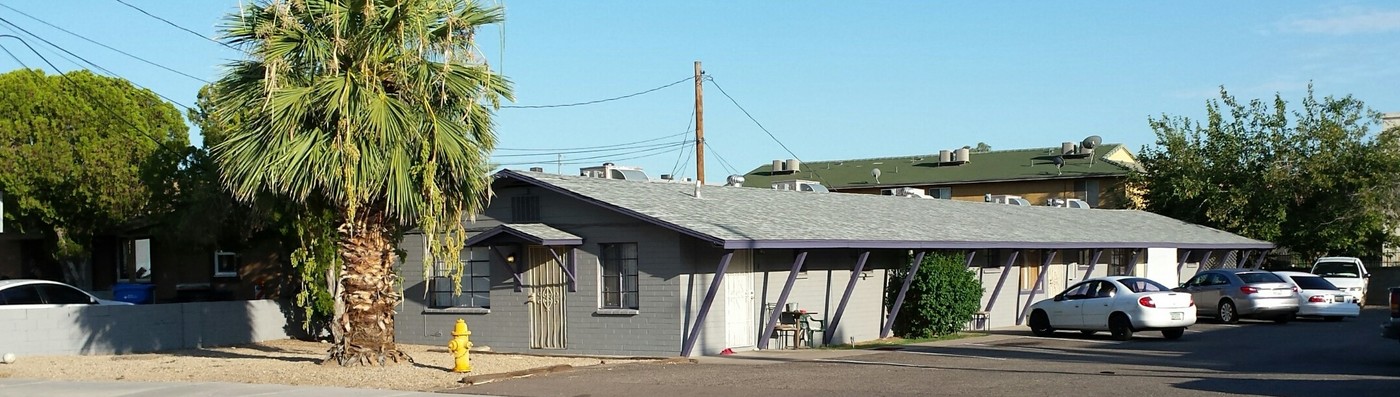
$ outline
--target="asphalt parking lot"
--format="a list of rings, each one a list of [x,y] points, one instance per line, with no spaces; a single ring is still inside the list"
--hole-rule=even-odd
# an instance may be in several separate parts
[[[514,396],[851,396],[1119,395],[1124,396],[1262,395],[1267,396],[1396,396],[1400,391],[1400,342],[1380,338],[1378,326],[1387,311],[1374,306],[1363,311],[1362,317],[1338,322],[1302,319],[1285,325],[1246,320],[1238,324],[1215,324],[1207,320],[1190,328],[1180,341],[1167,341],[1156,332],[1141,332],[1130,342],[1111,341],[1105,333],[1087,337],[1077,332],[1061,332],[1050,338],[1036,338],[1024,329],[996,331],[989,336],[902,347],[898,350],[872,351],[747,352],[727,358],[707,358],[699,364],[663,365],[629,365],[586,369],[471,386],[458,392]]]

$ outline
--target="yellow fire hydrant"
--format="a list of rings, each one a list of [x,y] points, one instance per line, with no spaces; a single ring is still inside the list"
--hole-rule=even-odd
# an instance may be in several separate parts
[[[448,348],[455,358],[454,372],[471,372],[471,367],[469,355],[469,350],[473,345],[468,338],[471,333],[463,319],[458,319],[452,332],[453,338],[448,344]]]

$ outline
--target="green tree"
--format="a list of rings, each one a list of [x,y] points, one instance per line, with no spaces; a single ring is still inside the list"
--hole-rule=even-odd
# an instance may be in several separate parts
[[[1397,131],[1374,133],[1369,129],[1379,123],[1379,114],[1365,108],[1362,102],[1350,96],[1315,98],[1311,86],[1299,109],[1290,110],[1288,104],[1278,95],[1271,101],[1253,100],[1243,104],[1222,88],[1219,100],[1207,101],[1205,123],[1182,116],[1165,116],[1148,120],[1157,137],[1155,147],[1143,147],[1138,157],[1142,169],[1130,177],[1131,183],[1141,188],[1144,209],[1171,217],[1277,243],[1308,259],[1325,254],[1367,255],[1387,241],[1398,219],[1391,203],[1400,172],[1400,152],[1397,148]]]
[[[395,249],[405,228],[418,227],[430,243],[424,266],[434,257],[455,265],[464,239],[464,221],[481,209],[489,194],[488,157],[496,142],[491,118],[501,99],[511,98],[509,83],[486,65],[473,44],[475,28],[503,21],[503,10],[466,0],[308,0],[292,2],[256,2],[227,17],[223,32],[227,43],[243,48],[250,57],[230,64],[228,73],[216,83],[217,96],[234,110],[215,116],[226,119],[243,112],[248,118],[211,152],[221,170],[223,182],[239,200],[250,201],[267,192],[313,209],[324,209],[332,214],[338,266],[327,266],[334,288],[336,318],[331,330],[335,341],[328,358],[343,365],[381,365],[408,359],[394,344],[394,308],[402,298],[394,269]]]
[[[4,190],[6,228],[44,236],[67,281],[83,286],[91,286],[91,243],[94,236],[119,233],[149,224],[169,210],[169,203],[156,198],[171,195],[177,188],[171,177],[188,151],[188,131],[177,109],[148,90],[137,88],[124,79],[103,77],[84,70],[49,76],[38,70],[17,70],[0,75],[0,189]]]
[[[908,290],[900,312],[892,328],[894,335],[905,338],[927,338],[956,333],[967,323],[978,310],[983,291],[981,284],[966,267],[964,255],[933,252],[925,255],[918,271]],[[887,306],[892,304],[909,273],[907,269],[895,269],[889,278],[885,300]]]

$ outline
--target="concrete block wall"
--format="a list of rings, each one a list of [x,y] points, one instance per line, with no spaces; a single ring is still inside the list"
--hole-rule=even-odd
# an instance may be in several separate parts
[[[9,352],[24,355],[98,355],[135,353],[241,344],[288,338],[287,322],[281,306],[270,300],[205,302],[126,306],[96,306],[11,310],[0,310],[0,353]]]
[[[838,328],[829,328],[859,256],[859,250],[811,250],[804,264],[805,272],[800,272],[786,303],[796,303],[797,308],[817,313],[814,317],[826,320],[833,343],[847,343],[853,337],[857,342],[877,339],[886,314],[883,300],[888,268],[909,266],[901,250],[873,251],[858,279]],[[789,275],[796,253],[791,250],[766,250],[759,255],[756,278],[759,284],[756,290],[760,298],[759,329],[766,325],[769,314],[767,306],[776,302]],[[778,346],[775,340],[770,342],[770,348]],[[815,334],[814,338],[823,338],[822,334]]]

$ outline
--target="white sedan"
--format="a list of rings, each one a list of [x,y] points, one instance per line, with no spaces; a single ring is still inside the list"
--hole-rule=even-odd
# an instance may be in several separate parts
[[[1283,271],[1276,271],[1275,273],[1294,286],[1299,300],[1299,310],[1296,316],[1314,316],[1321,317],[1328,321],[1339,321],[1346,317],[1359,317],[1361,306],[1357,304],[1357,298],[1351,294],[1335,285],[1327,279],[1315,274],[1299,272]]]
[[[99,299],[86,292],[72,286],[54,281],[30,279],[11,279],[9,280],[0,280],[0,310],[11,309],[30,309],[90,305],[130,305],[132,303]]]
[[[1190,294],[1173,292],[1169,288],[1149,279],[1127,276],[1114,276],[1089,279],[1076,284],[1052,298],[1039,301],[1030,307],[1029,326],[1036,336],[1047,336],[1059,329],[1079,330],[1087,335],[1099,331],[1109,331],[1116,340],[1130,340],[1135,331],[1160,330],[1166,339],[1180,339],[1186,328],[1196,323],[1196,309]]]

